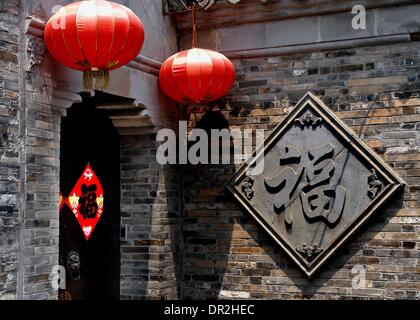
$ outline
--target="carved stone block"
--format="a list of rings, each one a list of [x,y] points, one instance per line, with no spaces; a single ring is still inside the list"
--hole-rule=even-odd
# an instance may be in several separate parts
[[[403,181],[320,100],[309,92],[266,139],[264,145],[258,148],[250,161],[245,162],[232,177],[227,186],[240,203],[277,242],[281,247],[310,278],[344,242],[390,197],[404,185]],[[262,174],[249,176],[256,161],[261,159],[265,162]]]

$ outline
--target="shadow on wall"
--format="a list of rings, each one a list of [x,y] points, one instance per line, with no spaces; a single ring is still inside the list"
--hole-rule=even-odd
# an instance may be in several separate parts
[[[188,299],[248,298],[261,299],[355,299],[363,297],[370,298],[386,298],[385,282],[380,271],[381,264],[389,264],[387,259],[398,259],[396,255],[405,254],[400,250],[383,251],[392,248],[401,248],[401,242],[387,241],[377,238],[379,232],[392,231],[395,225],[389,224],[389,220],[402,208],[403,197],[401,193],[386,203],[392,203],[392,207],[382,208],[330,259],[312,279],[308,279],[304,274],[286,254],[282,252],[278,245],[247,212],[241,209],[232,196],[224,191],[224,185],[236,169],[232,165],[190,165],[185,167],[183,189],[184,210],[183,225],[183,238],[184,244],[183,253],[183,298]],[[221,113],[209,112],[198,122],[197,127],[208,131],[213,128],[228,128],[228,123]],[[355,265],[366,270],[366,287],[352,288],[352,281],[358,274],[351,271]]]
[[[161,226],[163,235],[168,246],[161,255],[161,269],[163,272],[159,275],[161,284],[161,298],[166,299],[178,299],[181,297],[182,279],[182,246],[182,239],[180,218],[181,214],[180,188],[181,174],[174,165],[165,165],[159,177],[159,186],[162,186],[166,189],[159,188],[158,193],[162,195],[163,199],[158,196],[155,202],[158,205],[166,205],[166,226]]]
[[[230,155],[230,164],[214,164],[186,165],[183,169],[184,176],[183,187],[183,198],[184,208],[183,227],[183,294],[183,299],[215,299],[220,298],[220,293],[223,289],[223,278],[228,266],[228,259],[235,219],[241,214],[235,205],[228,200],[228,195],[224,189],[224,185],[234,172],[232,140],[231,142]],[[206,131],[209,137],[211,129],[229,129],[229,123],[220,112],[208,111],[195,126]],[[210,137],[209,146],[213,142]],[[211,154],[209,149],[209,159]]]
[[[160,166],[156,161],[156,135],[152,134],[139,136],[123,136],[121,143],[121,185],[122,191],[121,206],[122,226],[126,228],[126,236],[121,245],[121,299],[125,300],[152,299],[175,299],[179,297],[180,280],[179,247],[180,242],[179,221],[180,204],[179,195],[179,187],[180,175],[172,165]]]

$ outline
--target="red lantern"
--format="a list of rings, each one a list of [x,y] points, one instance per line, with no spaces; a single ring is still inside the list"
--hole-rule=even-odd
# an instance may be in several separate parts
[[[159,79],[161,89],[170,97],[176,101],[190,103],[203,103],[215,100],[225,95],[231,87],[235,79],[235,70],[231,61],[223,55],[215,51],[197,48],[188,50],[177,53],[166,60],[161,67]]]
[[[234,67],[231,61],[223,55],[215,51],[197,48],[197,31],[195,21],[195,3],[193,3],[190,8],[186,8],[192,12],[192,45],[193,49],[187,50],[177,53],[169,58],[163,63],[160,71],[159,80],[160,86],[164,93],[173,99],[179,102],[196,104],[209,102],[218,99],[227,93],[231,87],[236,77]]]
[[[131,10],[122,5],[108,1],[100,0],[91,0],[72,3],[60,9],[47,23],[44,35],[47,47],[52,56],[67,67],[84,72],[84,83],[86,89],[92,89],[93,79],[96,79],[95,87],[101,89],[107,86],[109,78],[109,70],[113,70],[126,64],[135,58],[141,49],[144,41],[144,29],[141,21]]]

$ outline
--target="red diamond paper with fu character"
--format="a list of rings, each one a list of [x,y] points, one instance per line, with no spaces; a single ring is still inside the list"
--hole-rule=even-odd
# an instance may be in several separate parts
[[[69,196],[66,200],[69,207],[74,214],[81,227],[86,240],[89,239],[103,213],[104,207],[104,193],[100,182],[96,174],[88,164],[81,176],[72,190]]]

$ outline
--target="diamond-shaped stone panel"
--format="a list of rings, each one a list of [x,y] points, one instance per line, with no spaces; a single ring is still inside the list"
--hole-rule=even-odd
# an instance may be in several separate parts
[[[280,245],[308,276],[312,276],[315,272],[365,221],[372,213],[404,183],[395,173],[315,96],[308,93],[296,106],[293,110],[274,130],[254,155],[254,159],[242,165],[227,186],[244,207]],[[257,159],[264,159],[264,168],[262,174],[252,175],[252,169]]]

